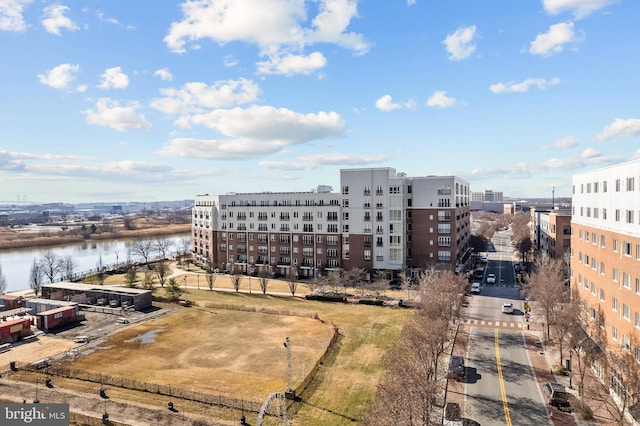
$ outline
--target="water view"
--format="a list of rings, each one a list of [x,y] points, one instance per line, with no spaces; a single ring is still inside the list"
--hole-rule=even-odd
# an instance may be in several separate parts
[[[130,246],[135,240],[131,239],[115,239],[113,240],[89,241],[58,246],[21,249],[17,249],[5,251],[0,251],[0,264],[7,283],[7,292],[29,289],[29,275],[34,260],[39,261],[47,251],[52,251],[59,257],[72,256],[77,265],[74,272],[80,272],[95,269],[101,255],[104,266],[120,264],[130,261],[137,261],[142,260],[131,253]],[[165,237],[174,243],[170,252],[175,253],[181,250],[183,237],[189,234],[179,234]]]

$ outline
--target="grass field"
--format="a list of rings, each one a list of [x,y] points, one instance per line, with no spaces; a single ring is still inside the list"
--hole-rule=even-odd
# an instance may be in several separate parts
[[[129,327],[111,337],[102,346],[106,348],[78,358],[71,367],[101,372],[118,375],[180,387],[188,387],[252,400],[261,401],[274,391],[283,391],[286,387],[286,351],[283,346],[284,338],[290,336],[293,350],[293,377],[295,386],[315,363],[324,350],[336,326],[341,336],[335,349],[321,367],[315,379],[300,396],[302,400],[289,407],[295,425],[346,425],[358,420],[371,401],[382,373],[382,357],[397,338],[399,331],[411,312],[407,310],[361,305],[314,302],[295,297],[190,289],[187,297],[198,305],[144,324]],[[287,311],[301,316],[277,315],[243,311],[205,308],[206,304],[235,305],[244,309]],[[152,343],[142,343],[138,337],[153,331],[157,332]],[[219,418],[228,418],[229,410],[220,410]]]

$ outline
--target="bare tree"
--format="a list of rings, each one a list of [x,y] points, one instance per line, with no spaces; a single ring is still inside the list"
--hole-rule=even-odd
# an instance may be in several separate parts
[[[106,278],[105,267],[103,262],[102,255],[100,254],[97,261],[96,266],[96,277],[98,281],[99,285],[104,285],[105,280]]]
[[[131,244],[131,253],[138,256],[143,258],[145,264],[149,265],[149,261],[152,254],[155,249],[155,243],[151,240],[137,240]]]
[[[60,260],[58,256],[52,251],[47,251],[44,255],[40,262],[40,267],[42,274],[48,278],[50,283],[53,283],[60,271]]]
[[[236,292],[239,292],[241,282],[241,278],[240,274],[234,273],[231,278],[232,283],[233,287]]]
[[[67,255],[62,258],[60,263],[61,267],[61,273],[63,279],[69,281],[73,279],[74,272],[78,265],[75,259],[71,255]]]
[[[266,294],[269,281],[268,274],[266,270],[261,270],[258,276],[259,278],[259,283],[261,290],[263,294]]]
[[[6,278],[3,273],[1,263],[0,266],[0,294],[4,294],[4,293],[7,289],[7,283]]]
[[[345,290],[346,291],[347,286],[350,286],[357,290],[361,285],[364,279],[365,275],[365,270],[362,268],[357,268],[357,267],[343,273],[343,278]]]
[[[568,288],[565,284],[565,280],[562,261],[550,258],[546,255],[538,258],[535,263],[534,267],[534,271],[530,276],[528,284],[525,288],[524,292],[527,299],[534,301],[541,308],[544,313],[546,328],[547,339],[550,339],[550,326],[554,321],[555,311],[561,307],[563,302],[568,301]]]
[[[434,319],[441,318],[449,322],[456,321],[459,317],[462,304],[462,298],[467,282],[463,277],[450,271],[438,271],[431,269],[424,272],[419,278],[420,308],[428,317]]]
[[[206,277],[208,284],[210,290],[212,291],[214,286],[214,283],[216,278],[216,274],[215,274],[209,270],[206,275]]]
[[[174,243],[171,239],[165,238],[157,238],[154,243],[155,249],[160,255],[164,259],[168,258],[169,253],[171,249],[174,245]]]
[[[42,283],[42,268],[41,263],[37,262],[35,257],[30,271],[29,282],[30,287],[34,292],[37,297],[41,289]]]
[[[133,217],[129,215],[127,215],[123,217],[123,226],[125,230],[131,230],[135,229],[135,227],[133,221]]]
[[[154,270],[159,282],[162,288],[163,287],[164,287],[165,282],[168,275],[170,271],[169,266],[167,262],[163,260],[160,260],[162,261],[156,263],[155,266]]]
[[[628,411],[634,404],[640,392],[640,366],[635,357],[635,351],[639,344],[638,336],[635,331],[629,336],[625,337],[629,340],[623,343],[621,348],[611,348],[605,352],[604,363],[604,375],[601,382],[594,383],[594,395],[604,406],[613,419],[616,425],[623,426],[627,424],[625,417]]]
[[[374,294],[376,299],[380,299],[381,293],[389,287],[389,279],[386,271],[379,270],[374,273],[374,278],[371,283],[370,287]]]
[[[291,267],[290,270],[289,276],[287,282],[290,291],[292,295],[293,296],[294,296],[298,286],[297,275],[297,271],[295,267]]]
[[[191,247],[192,241],[190,236],[188,235],[184,235],[186,236],[183,236],[180,242],[181,254],[181,263],[187,257],[187,253],[191,253]],[[211,260],[207,259],[208,263]]]

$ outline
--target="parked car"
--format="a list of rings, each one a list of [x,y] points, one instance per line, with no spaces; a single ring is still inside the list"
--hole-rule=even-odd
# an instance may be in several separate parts
[[[511,314],[513,313],[513,304],[509,302],[505,302],[504,304],[503,302],[501,309],[502,313]]]
[[[555,406],[559,408],[564,407],[568,407],[570,404],[569,399],[569,395],[566,391],[564,386],[558,383],[552,382],[548,382],[543,385],[543,391],[546,397],[549,405]]]
[[[488,263],[488,259],[487,255],[481,255],[479,258],[482,263]]]
[[[518,272],[521,270],[521,265],[519,263],[515,263],[517,264],[514,264],[514,269],[517,273]]]
[[[487,284],[495,284],[496,282],[496,278],[495,274],[491,273],[489,274],[487,274],[487,276],[486,280]]]
[[[482,268],[478,268],[473,271],[473,277],[475,278],[479,278],[481,279],[484,275],[484,269]]]
[[[475,294],[479,294],[480,292],[480,283],[478,282],[473,282],[471,285],[471,293]]]
[[[460,380],[464,379],[465,374],[465,370],[464,359],[462,356],[452,356],[450,360],[448,371],[448,377]]]

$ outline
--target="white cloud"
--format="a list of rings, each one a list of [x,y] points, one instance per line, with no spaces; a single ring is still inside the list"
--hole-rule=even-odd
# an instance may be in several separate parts
[[[614,122],[606,126],[600,134],[596,137],[596,141],[603,142],[613,138],[624,137],[628,138],[635,137],[640,135],[640,119],[636,118],[628,119],[618,119],[620,118],[614,120]]]
[[[94,109],[89,109],[82,111],[88,124],[94,124],[112,128],[119,131],[123,131],[131,129],[151,129],[152,125],[145,119],[144,115],[137,113],[140,106],[137,102],[131,102],[126,105],[120,105],[120,103],[107,98],[101,98],[96,103]]]
[[[569,148],[578,145],[578,142],[577,137],[573,136],[567,136],[554,141],[551,145],[552,148]]]
[[[581,157],[581,158],[586,159],[593,158],[601,156],[601,153],[592,148],[587,148],[582,152]]]
[[[376,100],[375,105],[377,108],[383,111],[388,112],[397,109],[402,108],[402,105],[393,102],[391,96],[387,94]]]
[[[426,103],[427,106],[433,107],[437,107],[442,109],[452,107],[459,101],[455,98],[447,96],[447,91],[437,91],[432,95],[430,96]]]
[[[80,70],[80,66],[76,64],[61,64],[42,74],[38,74],[37,76],[41,84],[58,89],[63,89],[70,88],[72,82],[76,79],[76,75]]]
[[[272,58],[285,57],[290,54],[296,56],[305,57],[304,50],[306,46],[316,43],[333,43],[359,54],[368,52],[369,44],[362,35],[346,31],[351,19],[357,17],[357,0],[318,0],[317,5],[317,15],[310,20],[306,2],[302,0],[193,0],[184,2],[181,6],[184,19],[172,23],[164,41],[171,51],[181,53],[185,52],[188,44],[192,49],[198,40],[209,39],[223,45],[234,40],[257,45],[260,49],[260,55]],[[284,71],[294,72],[297,68],[306,71],[309,67],[283,67]],[[318,66],[317,55],[313,58],[314,66]],[[274,73],[279,68],[273,67]]]
[[[297,156],[295,161],[263,161],[259,162],[260,166],[265,168],[279,170],[312,170],[325,165],[338,165],[353,166],[377,163],[381,163],[388,160],[390,156],[386,154],[373,154],[369,155],[365,154],[359,155],[335,153],[328,153],[324,154],[320,154],[301,156]]]
[[[159,77],[161,80],[166,81],[170,81],[173,79],[173,75],[171,73],[168,68],[163,68],[155,71],[153,75]]]
[[[223,62],[225,67],[229,67],[228,68],[236,66],[238,62],[237,61],[233,55],[225,55]]]
[[[465,59],[471,55],[476,50],[476,46],[473,42],[476,34],[476,25],[466,27],[457,29],[454,33],[448,35],[442,42],[444,44],[449,55],[449,59],[452,60],[457,61]]]
[[[282,57],[277,55],[269,58],[269,60],[256,63],[258,74],[276,74],[288,76],[296,74],[310,74],[326,65],[327,61],[323,54],[319,52],[314,52],[309,55],[296,55],[288,54]]]
[[[0,2],[0,31],[9,31],[20,32],[25,31],[27,27],[22,14],[25,6],[33,2],[33,0],[4,0]]]
[[[548,56],[562,52],[566,44],[571,43],[575,44],[583,41],[585,36],[577,36],[574,31],[574,22],[564,22],[556,24],[550,26],[547,33],[539,34],[534,41],[531,42],[529,52],[534,55]]]
[[[540,78],[528,78],[521,82],[496,83],[490,86],[489,90],[494,93],[505,93],[514,92],[518,93],[527,92],[532,85],[540,89],[545,89],[549,87],[561,83],[559,78],[546,79]]]
[[[113,88],[118,89],[123,89],[128,87],[129,81],[128,76],[124,74],[119,66],[106,69],[101,76],[101,81],[98,87],[102,89],[109,89]]]
[[[635,151],[632,157],[632,159],[640,159],[640,149],[639,149]]]
[[[213,159],[233,159],[262,156],[283,151],[287,146],[306,143],[315,140],[342,136],[345,124],[341,117],[336,112],[321,112],[313,114],[302,114],[283,108],[278,109],[270,106],[254,106],[247,108],[221,109],[184,118],[184,125],[198,124],[216,130],[227,138],[217,139],[174,138],[157,153],[164,155]]]
[[[566,170],[573,170],[582,168],[587,166],[592,167],[604,164],[611,164],[619,162],[623,159],[619,156],[603,156],[592,150],[586,149],[580,157],[576,158],[574,157],[565,159],[557,158],[552,158],[539,163],[520,162],[492,168],[479,168],[471,171],[471,176],[476,179],[494,176],[499,176],[508,179],[519,179],[528,178],[534,175],[540,175],[549,171],[561,169]]]
[[[565,11],[570,11],[579,19],[588,15],[593,12],[616,2],[618,0],[543,0],[543,5],[546,12],[551,15],[555,15]]]
[[[160,93],[165,97],[153,100],[150,106],[167,114],[173,114],[197,112],[203,112],[207,109],[212,109],[239,105],[256,101],[259,93],[259,87],[255,82],[241,78],[237,80],[230,80],[218,81],[209,86],[207,84],[199,82],[189,82],[179,89],[171,88],[161,89]]]
[[[70,31],[75,31],[80,28],[69,18],[64,14],[70,10],[69,7],[59,4],[54,4],[43,8],[43,17],[41,22],[46,31],[52,34],[61,36],[60,29],[66,29]]]
[[[416,4],[416,0],[407,0],[407,5],[410,6],[414,5]]]

